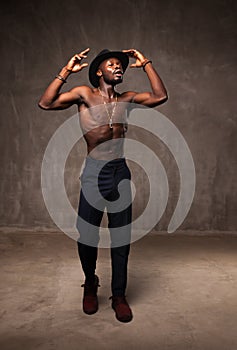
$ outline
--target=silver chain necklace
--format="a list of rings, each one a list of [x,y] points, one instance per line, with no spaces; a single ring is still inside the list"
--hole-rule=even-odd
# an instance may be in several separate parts
[[[117,92],[115,97],[116,99],[116,100],[113,107],[111,115],[109,112],[107,107],[107,103],[105,102],[104,97],[100,89],[100,87],[98,87],[98,90],[100,94],[102,97],[104,106],[108,116],[109,120],[109,125],[110,129],[113,129],[113,118],[114,114],[117,104],[118,97],[117,96]]]

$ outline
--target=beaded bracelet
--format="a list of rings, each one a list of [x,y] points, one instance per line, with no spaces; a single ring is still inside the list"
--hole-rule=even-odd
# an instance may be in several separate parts
[[[54,77],[60,80],[64,82],[62,83],[67,83],[66,79],[65,79],[59,74],[56,76]]]
[[[142,66],[144,71],[145,73],[145,67],[148,63],[152,63],[152,61],[151,60],[147,60],[146,62],[145,60],[145,64],[144,62]]]

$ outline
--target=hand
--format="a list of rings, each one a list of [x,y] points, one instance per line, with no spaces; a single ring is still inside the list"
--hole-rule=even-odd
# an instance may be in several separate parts
[[[131,68],[142,67],[144,62],[146,61],[146,59],[142,53],[137,50],[133,49],[130,49],[126,50],[122,50],[122,52],[126,53],[128,56],[136,59],[136,62],[130,65]]]
[[[79,54],[75,54],[69,61],[66,66],[66,69],[74,73],[78,72],[84,68],[88,66],[88,63],[84,63],[82,64],[80,63],[83,58],[87,58],[87,53],[88,53],[90,49],[88,48],[86,49],[80,53]]]

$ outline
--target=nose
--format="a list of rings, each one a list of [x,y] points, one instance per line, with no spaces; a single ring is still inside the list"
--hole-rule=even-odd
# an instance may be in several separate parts
[[[119,69],[120,70],[123,72],[122,66],[120,62],[116,62],[118,63],[115,63],[115,69]]]

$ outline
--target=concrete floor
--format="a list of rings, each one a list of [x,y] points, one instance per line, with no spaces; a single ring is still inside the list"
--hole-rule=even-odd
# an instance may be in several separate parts
[[[129,275],[127,298],[133,310],[134,318],[132,322],[124,324],[117,321],[108,299],[110,295],[110,258],[108,249],[99,249],[98,269],[101,285],[99,292],[100,307],[97,314],[90,316],[83,313],[81,307],[83,275],[79,263],[75,242],[62,233],[40,233],[20,231],[10,231],[0,233],[1,250],[0,331],[0,350],[38,349],[42,350],[111,349],[125,349],[198,350],[237,350],[237,235],[224,235],[166,234],[150,234],[139,241],[132,244],[129,265]]]

